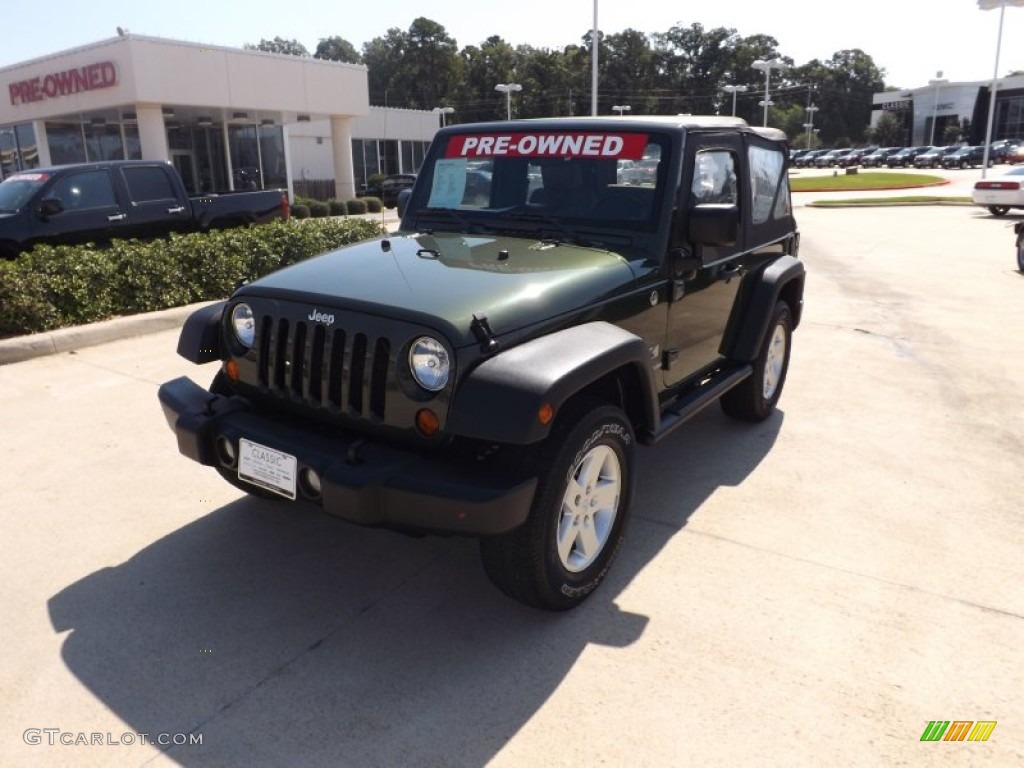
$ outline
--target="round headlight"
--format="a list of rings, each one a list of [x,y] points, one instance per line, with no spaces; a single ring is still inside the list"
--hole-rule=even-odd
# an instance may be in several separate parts
[[[450,370],[450,362],[448,354],[444,346],[435,339],[428,337],[420,337],[412,343],[409,354],[409,363],[410,369],[417,383],[426,390],[435,392],[444,388],[448,381]]]
[[[236,338],[243,346],[247,348],[251,347],[254,341],[255,333],[255,323],[253,314],[251,309],[247,304],[241,303],[234,307],[231,316],[232,327]]]

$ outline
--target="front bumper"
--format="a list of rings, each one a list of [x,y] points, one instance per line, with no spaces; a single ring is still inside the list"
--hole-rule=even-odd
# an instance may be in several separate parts
[[[296,456],[299,472],[308,467],[319,475],[322,490],[318,497],[306,497],[331,514],[361,525],[394,527],[428,532],[488,535],[509,531],[526,521],[536,488],[536,477],[517,480],[474,472],[451,462],[425,457],[411,451],[344,435],[320,435],[293,422],[256,412],[244,398],[214,395],[184,376],[161,385],[158,395],[166,420],[176,435],[179,451],[192,460],[230,472],[235,471],[218,458],[215,441],[225,436],[236,448],[241,437]]]

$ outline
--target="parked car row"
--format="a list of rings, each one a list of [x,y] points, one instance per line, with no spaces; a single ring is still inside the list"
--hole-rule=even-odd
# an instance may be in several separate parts
[[[973,168],[983,165],[984,146],[957,145],[942,146],[888,147],[870,147],[831,149],[793,149],[790,155],[791,163],[798,168],[856,167],[875,168],[883,167],[894,168],[908,167],[921,168]],[[989,154],[989,166],[999,163],[1024,163],[1024,139],[1003,139],[991,143]]]

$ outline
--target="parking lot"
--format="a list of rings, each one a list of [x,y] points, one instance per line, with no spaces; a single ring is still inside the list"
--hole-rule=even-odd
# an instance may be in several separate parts
[[[407,537],[344,525],[306,507],[247,498],[208,470],[179,456],[155,398],[159,383],[184,373],[206,383],[215,370],[197,369],[175,355],[174,330],[0,367],[1,538],[6,615],[0,673],[3,765],[684,766],[1020,765],[1024,760],[1024,674],[1020,660],[1024,623],[1024,410],[1021,403],[1024,276],[1015,271],[1012,226],[1021,212],[996,220],[977,207],[934,206],[829,210],[798,208],[807,273],[806,306],[779,412],[760,426],[737,425],[712,408],[640,458],[641,476],[628,540],[606,584],[581,608],[565,616],[534,612],[503,597],[485,580],[472,540]],[[931,720],[997,720],[988,742],[921,743],[922,732]]]

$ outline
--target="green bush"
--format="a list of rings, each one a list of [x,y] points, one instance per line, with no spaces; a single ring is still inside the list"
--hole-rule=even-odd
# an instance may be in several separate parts
[[[345,202],[348,215],[361,215],[367,213],[368,209],[368,205],[365,199],[351,199]]]
[[[330,215],[330,208],[327,202],[316,201],[310,204],[309,208],[312,218],[322,218]]]
[[[373,196],[364,197],[359,199],[366,203],[366,212],[371,213],[380,213],[383,209],[383,205],[380,198]]]
[[[241,281],[254,279],[285,266],[338,247],[383,234],[378,223],[361,219],[277,222],[255,227],[172,235],[167,239],[114,241],[110,247],[40,245],[11,261],[0,261],[0,337],[32,333],[104,319],[116,315],[149,311],[227,297]]]
[[[308,207],[317,201],[316,199],[302,196],[298,195],[295,195],[293,205],[303,205]]]
[[[330,214],[332,216],[343,216],[348,213],[346,203],[332,198],[328,203]]]
[[[296,204],[291,207],[291,216],[298,219],[308,219],[311,215],[310,207],[305,204]]]

